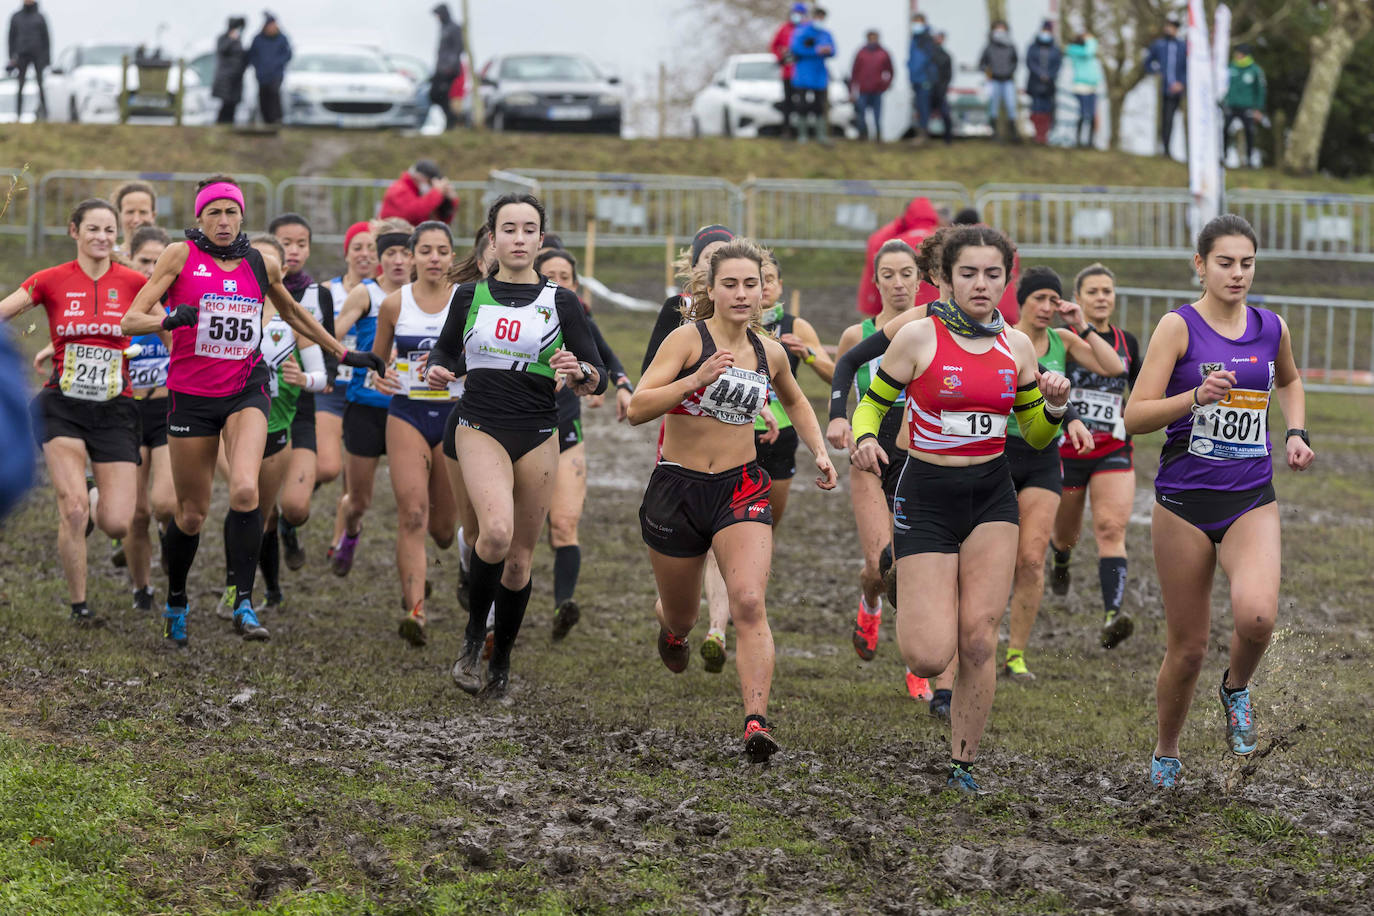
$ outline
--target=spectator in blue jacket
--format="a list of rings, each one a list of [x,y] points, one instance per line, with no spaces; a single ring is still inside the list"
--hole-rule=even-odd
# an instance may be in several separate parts
[[[800,95],[798,126],[798,142],[807,142],[809,130],[814,132],[818,141],[825,145],[830,143],[827,119],[829,75],[825,61],[836,54],[833,36],[825,27],[827,13],[822,7],[813,7],[811,20],[795,30],[789,49],[796,61],[792,84]]]
[[[912,32],[907,64],[909,80],[911,85],[916,118],[915,125],[915,139],[920,143],[927,137],[932,104],[933,90],[938,81],[936,62],[936,42],[923,14],[917,13],[913,19]]]
[[[1168,158],[1174,119],[1186,93],[1187,69],[1186,41],[1179,35],[1180,20],[1173,15],[1165,20],[1162,36],[1154,40],[1148,48],[1145,60],[1145,72],[1160,75],[1161,97],[1161,132],[1162,154]]]
[[[1054,110],[1057,82],[1063,59],[1062,51],[1054,41],[1054,21],[1046,19],[1026,53],[1027,83],[1026,87],[1030,102],[1030,116],[1034,129],[1034,142],[1047,146],[1054,121]]]
[[[264,24],[261,31],[254,37],[248,52],[248,62],[254,69],[259,89],[259,109],[263,121],[268,124],[280,124],[282,120],[281,87],[287,65],[293,56],[290,42],[282,32],[275,16],[270,12],[264,11]]]
[[[12,511],[32,484],[36,457],[31,430],[30,394],[26,379],[25,366],[10,337],[7,323],[0,323],[0,399],[0,434],[7,445],[0,453],[0,521]]]

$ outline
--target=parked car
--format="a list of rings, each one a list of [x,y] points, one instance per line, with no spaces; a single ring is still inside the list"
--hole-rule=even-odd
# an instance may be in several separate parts
[[[138,68],[132,63],[138,49],[132,45],[108,44],[70,45],[59,54],[45,77],[45,87],[51,119],[98,123],[115,123],[120,119],[121,61],[127,56],[130,60],[126,87],[135,94],[139,88]],[[198,101],[194,98],[183,101],[185,121],[196,124],[202,115]],[[173,65],[168,75],[167,90],[176,93],[180,69]],[[188,70],[187,93],[199,81]],[[138,118],[142,121],[163,119]]]
[[[779,134],[783,123],[781,107],[783,96],[779,64],[769,52],[731,55],[705,88],[695,95],[691,109],[693,136],[723,136],[753,137]],[[831,132],[847,135],[857,135],[854,119],[854,108],[843,80],[835,79],[832,74],[829,92],[828,120]]]
[[[282,89],[285,124],[295,126],[319,126],[345,128],[413,127],[424,112],[417,109],[415,84],[411,79],[396,70],[380,52],[364,46],[341,44],[307,44],[298,46],[287,69]],[[245,96],[245,100],[256,104],[256,97]]]
[[[492,58],[480,70],[480,86],[487,125],[496,130],[521,129],[538,130],[565,129],[620,134],[622,125],[623,93],[618,77],[603,74],[590,59],[574,54],[521,54]]]

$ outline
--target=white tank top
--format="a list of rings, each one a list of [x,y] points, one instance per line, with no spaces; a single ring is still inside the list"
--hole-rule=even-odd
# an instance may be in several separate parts
[[[394,346],[396,353],[396,368],[409,398],[420,400],[454,400],[462,395],[462,382],[456,380],[446,389],[431,389],[420,377],[425,360],[434,347],[448,317],[452,303],[452,292],[449,301],[440,312],[432,313],[425,312],[415,301],[412,284],[407,284],[400,289],[400,306],[394,333]]]
[[[380,306],[386,295],[379,285],[373,281],[365,279],[361,282],[366,285],[370,301],[369,310],[357,320],[360,322],[369,319],[375,320],[379,312]],[[328,283],[333,301],[336,322],[348,295],[341,276],[332,279]],[[339,342],[348,350],[358,350],[358,342],[357,321]],[[337,369],[336,378],[341,387],[352,379],[353,368],[340,364]],[[319,318],[318,293],[316,293],[314,308]]]

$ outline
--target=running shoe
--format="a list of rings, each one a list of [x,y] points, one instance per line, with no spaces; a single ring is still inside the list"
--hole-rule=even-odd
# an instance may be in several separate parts
[[[744,751],[752,763],[766,763],[772,755],[780,749],[780,745],[772,736],[769,728],[761,723],[756,719],[752,719],[747,722],[744,735]]]
[[[580,619],[580,608],[574,599],[568,599],[558,606],[554,616],[552,632],[552,640],[557,641],[563,640]]]
[[[259,621],[249,599],[244,597],[233,614],[234,628],[241,635],[245,641],[267,641],[270,637],[269,632]]]
[[[483,685],[481,675],[481,659],[482,645],[481,641],[465,639],[463,651],[451,670],[451,675],[456,684],[465,692],[473,695],[477,694]]]
[[[674,635],[661,626],[658,641],[658,651],[661,659],[667,668],[674,673],[681,673],[687,669],[690,657],[690,648],[688,639]]]
[[[929,701],[933,699],[934,695],[927,678],[917,676],[908,669],[905,678],[907,691],[912,698],[919,701]]]
[[[929,711],[931,716],[947,723],[951,722],[951,714],[952,690],[946,689],[935,689],[929,704]]]
[[[170,641],[179,647],[186,647],[188,643],[187,624],[188,607],[174,607],[169,604],[164,609],[164,638]]]
[[[1071,578],[1070,566],[1066,565],[1061,566],[1052,559],[1050,572],[1048,578],[1051,591],[1055,596],[1065,596],[1070,592]]]
[[[282,590],[266,590],[263,608],[264,612],[270,612],[275,613],[280,612],[284,603],[284,596]]]
[[[1121,643],[1133,633],[1134,625],[1133,620],[1127,611],[1107,611],[1101,633],[1101,643],[1104,648],[1111,649]]]
[[[1004,674],[1014,680],[1025,681],[1035,680],[1035,676],[1028,668],[1022,651],[1008,649],[1003,669]]]
[[[897,608],[897,576],[891,543],[885,547],[880,555],[879,564],[879,570],[884,582],[889,606],[893,608]]]
[[[1175,788],[1182,766],[1179,758],[1167,757],[1152,757],[1150,772],[1150,779],[1151,785],[1157,788],[1163,788],[1170,789]]]
[[[350,535],[345,532],[335,549],[330,561],[332,570],[336,576],[343,577],[347,576],[353,564],[355,551],[358,544],[361,532],[356,535]]]
[[[133,610],[145,612],[151,611],[153,606],[154,590],[151,586],[141,589],[135,589],[133,593],[133,601],[132,606]]]
[[[283,519],[279,519],[278,526],[278,531],[287,567],[293,571],[301,569],[306,563],[306,554],[300,543],[296,526],[291,525]]]
[[[972,775],[970,771],[959,765],[951,765],[946,783],[946,787],[968,796],[974,796],[982,794],[982,790]]]
[[[859,657],[867,662],[875,657],[879,638],[879,631],[882,615],[867,613],[862,600],[857,615],[852,637],[853,645]]]
[[[399,635],[412,645],[417,647],[424,646],[427,642],[427,628],[423,602],[419,602],[399,623]]]
[[[121,539],[116,538],[112,540],[112,553],[110,558],[112,565],[116,568],[127,568],[127,558],[123,543]]]
[[[1229,692],[1224,688],[1225,677],[1219,687],[1219,694],[1226,722],[1226,736],[1232,754],[1243,756],[1251,754],[1257,748],[1257,729],[1254,723],[1252,704],[1248,687],[1234,692]]]
[[[502,699],[508,694],[509,668],[499,669],[489,665],[486,682],[476,694],[477,699],[489,701]]]
[[[238,603],[236,599],[236,587],[227,585],[216,608],[216,616],[226,621],[233,620],[236,608]]]
[[[700,648],[700,653],[703,659],[705,671],[709,673],[722,673],[727,657],[726,642],[724,634],[713,630],[707,636]]]
[[[88,606],[82,605],[83,606],[71,610],[70,618],[73,624],[79,627],[86,628],[91,628],[100,627],[105,625],[105,619],[95,614]]]

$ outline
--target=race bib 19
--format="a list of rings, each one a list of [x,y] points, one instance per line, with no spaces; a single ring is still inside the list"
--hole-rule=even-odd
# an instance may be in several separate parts
[[[63,371],[59,380],[60,390],[69,397],[82,400],[101,402],[108,401],[119,395],[123,388],[122,370],[124,357],[121,349],[85,344],[68,344],[64,350]]]
[[[1231,389],[1223,400],[1195,413],[1189,444],[1189,452],[1196,456],[1216,460],[1228,460],[1266,457],[1269,453],[1267,426],[1268,392],[1244,389]]]
[[[983,439],[1005,437],[1008,423],[1008,416],[1004,414],[996,414],[978,411],[941,411],[941,430],[944,435],[966,438]]]
[[[1074,388],[1071,395],[1071,401],[1080,418],[1089,428],[1110,433],[1114,438],[1124,441],[1126,437],[1124,425],[1123,399],[1121,394],[1093,389]]]
[[[261,302],[247,297],[207,295],[200,300],[195,355],[208,358],[238,360],[248,359],[257,349],[261,338]]]

